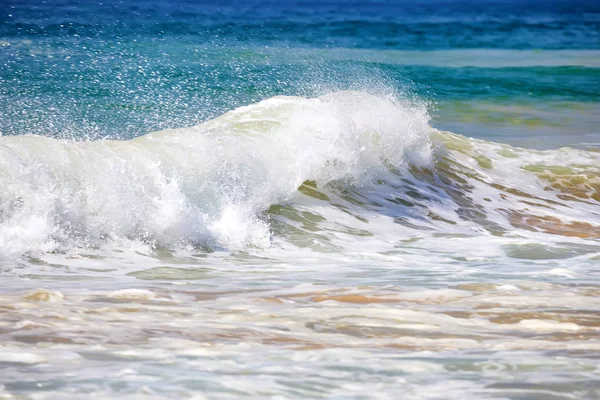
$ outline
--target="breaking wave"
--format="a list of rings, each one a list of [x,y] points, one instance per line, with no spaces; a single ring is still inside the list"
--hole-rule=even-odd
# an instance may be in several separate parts
[[[0,258],[34,252],[60,251],[76,247],[99,247],[104,243],[125,240],[142,241],[158,247],[188,246],[237,250],[281,243],[327,251],[337,251],[359,236],[376,242],[394,240],[419,232],[425,234],[558,235],[592,239],[600,239],[600,154],[572,149],[534,151],[468,138],[431,128],[426,107],[413,101],[355,91],[340,91],[317,98],[275,97],[225,113],[221,116],[192,127],[155,132],[131,140],[71,141],[31,135],[0,138]]]

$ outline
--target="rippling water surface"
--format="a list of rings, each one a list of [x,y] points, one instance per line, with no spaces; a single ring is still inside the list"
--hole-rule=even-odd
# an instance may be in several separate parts
[[[170,2],[4,1],[0,7],[0,399],[113,398],[268,399],[600,399],[600,132],[598,128],[600,73],[600,8],[593,2],[484,1],[368,2]]]

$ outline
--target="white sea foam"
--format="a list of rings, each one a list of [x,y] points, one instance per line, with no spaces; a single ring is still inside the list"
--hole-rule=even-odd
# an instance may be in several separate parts
[[[206,247],[239,250],[268,247],[275,241],[326,251],[357,248],[353,243],[360,237],[362,252],[394,250],[399,237],[414,237],[428,231],[449,235],[487,235],[504,236],[517,231],[521,241],[488,240],[477,256],[481,261],[494,254],[519,259],[562,259],[589,253],[590,249],[550,244],[555,240],[547,234],[587,238],[600,238],[600,215],[597,205],[600,189],[600,159],[597,154],[580,150],[531,151],[432,130],[426,108],[421,104],[396,98],[346,90],[311,99],[296,97],[276,97],[237,109],[193,127],[156,132],[127,141],[112,140],[76,142],[37,136],[0,137],[0,257],[132,242],[167,248]]]
[[[408,162],[426,166],[431,160],[428,118],[426,108],[391,98],[384,98],[357,92],[339,92],[318,98],[277,97],[237,109],[194,127],[157,132],[128,141],[74,142],[35,136],[6,137],[0,138],[0,186],[0,254],[16,254],[33,250],[46,251],[72,245],[94,245],[106,238],[125,238],[146,240],[162,245],[181,243],[211,243],[233,249],[249,245],[264,246],[269,243],[269,229],[257,216],[272,204],[289,199],[305,180],[314,180],[320,185],[343,178],[356,183],[365,182],[385,170],[385,162],[400,167]]]

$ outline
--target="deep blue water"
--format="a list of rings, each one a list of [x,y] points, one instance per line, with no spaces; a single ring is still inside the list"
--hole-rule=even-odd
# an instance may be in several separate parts
[[[176,1],[172,2],[150,1],[129,2],[112,0],[99,2],[77,1],[4,1],[0,35],[8,38],[73,37],[113,40],[142,40],[181,37],[197,43],[270,45],[279,44],[331,47],[417,49],[485,48],[536,49],[599,49],[600,35],[598,31],[600,6],[594,1],[427,1],[326,1],[322,2],[282,1],[240,1],[202,2]]]

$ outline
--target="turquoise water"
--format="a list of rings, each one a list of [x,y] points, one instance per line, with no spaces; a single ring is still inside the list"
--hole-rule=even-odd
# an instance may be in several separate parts
[[[191,125],[231,109],[277,95],[318,95],[337,88],[374,90],[378,87],[409,93],[430,102],[435,125],[445,130],[450,127],[473,136],[493,135],[495,140],[508,135],[508,141],[518,142],[514,136],[541,135],[546,127],[555,134],[548,140],[527,143],[535,147],[585,144],[599,141],[588,114],[597,112],[600,53],[598,6],[591,2],[515,2],[485,1],[481,3],[431,1],[408,5],[400,3],[244,3],[204,4],[141,2],[130,5],[110,1],[99,5],[74,2],[20,2],[4,2],[0,31],[1,95],[3,114],[0,132],[9,135],[30,133],[75,137],[131,137],[159,129]],[[482,102],[513,108],[509,116],[476,111]],[[532,109],[538,107],[547,115],[558,117],[538,118]],[[471,119],[478,116],[476,128]]]
[[[92,2],[65,0],[31,1],[3,0],[0,11],[0,399],[108,398],[145,399],[307,399],[600,399],[598,298],[600,291],[600,5],[591,1],[543,1],[292,2],[258,1],[209,3],[180,1]]]

